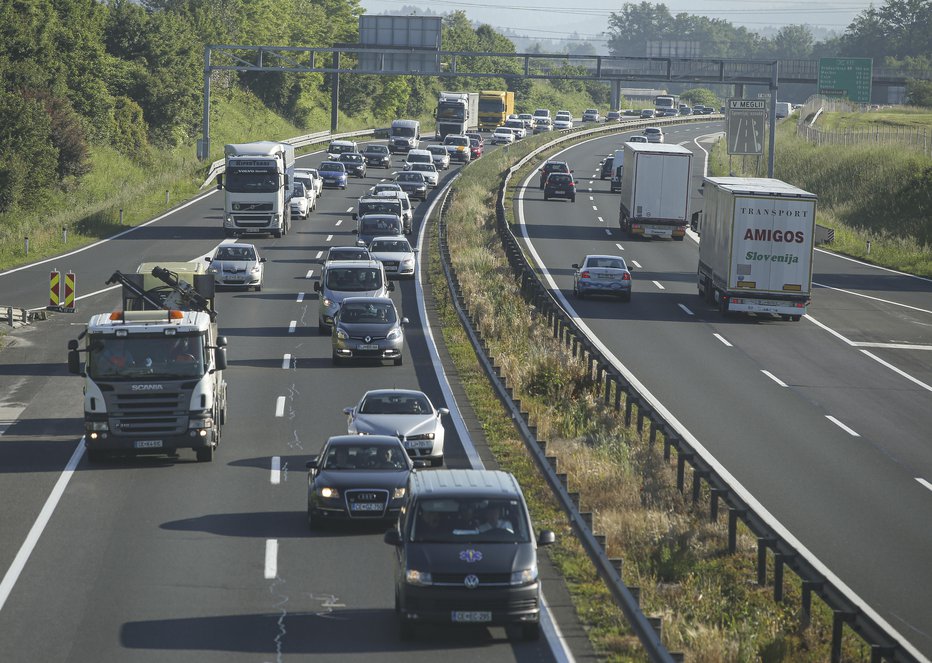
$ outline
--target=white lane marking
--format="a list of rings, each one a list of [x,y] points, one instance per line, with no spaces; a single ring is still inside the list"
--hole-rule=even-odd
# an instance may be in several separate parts
[[[323,255],[323,251],[321,250],[319,250],[316,255],[315,259],[320,259]]]
[[[621,251],[623,251],[625,250],[623,246],[619,243],[616,243],[616,247]]]
[[[286,403],[286,396],[280,396],[276,398],[275,417],[283,417]]]
[[[325,241],[329,242],[332,241],[333,235],[331,234],[329,234],[326,239]]]
[[[658,289],[663,290],[665,289],[663,285],[657,281],[652,281],[652,282]]]
[[[283,358],[282,365],[282,369],[289,369],[291,365],[291,363],[292,355],[290,354],[285,354]]]
[[[678,303],[678,307],[682,309],[687,315],[692,316],[695,314],[685,305],[681,303]]]
[[[278,456],[273,456],[271,459],[270,481],[272,485],[279,485],[281,481],[281,458]]]
[[[604,221],[603,217],[599,216],[597,218],[600,223],[604,223]]]
[[[337,219],[336,224],[334,225],[339,226],[341,225],[343,221],[342,219]]]
[[[846,432],[850,435],[854,437],[861,437],[858,433],[843,423],[836,418],[830,415],[826,415],[826,418]]]
[[[350,206],[352,207],[347,208],[346,212],[348,212],[348,213],[353,211],[354,207]]]
[[[733,347],[732,344],[719,334],[714,332],[713,336],[723,343],[725,345],[728,347]]]
[[[594,200],[594,197],[593,196],[589,196],[589,200],[592,201]]]
[[[815,251],[821,252],[839,259],[850,261],[862,266],[919,280],[932,283],[932,278],[918,276],[868,263],[862,261],[848,256],[844,256],[821,248],[815,248]],[[824,287],[828,286],[820,286]]]
[[[278,540],[274,539],[266,539],[265,553],[264,578],[269,580],[277,578]]]
[[[311,279],[313,275],[314,271],[313,269],[306,271],[305,279]]]
[[[605,228],[605,233],[609,236],[613,235],[611,229],[607,228]]]
[[[305,296],[305,292],[299,292],[297,296],[296,301],[297,303],[303,302]]]
[[[930,314],[932,314],[932,310],[917,307],[865,294],[813,282],[812,285],[863,298],[870,300],[901,307],[915,311]]]
[[[296,320],[292,320],[289,325],[288,332],[289,333],[294,333],[296,330],[296,326],[297,322]]]
[[[3,607],[52,515],[84,452],[85,445],[82,437],[57,481],[9,568],[0,583],[0,612]]]
[[[918,482],[925,487],[930,490],[932,490],[932,483],[931,483],[920,477],[916,477],[916,481]]]
[[[594,206],[592,206],[593,211],[598,211],[598,210],[597,206],[592,205]]]
[[[642,265],[640,264],[636,261],[635,260],[631,260],[631,262],[635,267],[639,269],[643,269]]]
[[[788,385],[779,379],[767,370],[762,369],[761,372],[766,376],[782,387],[788,387]]]
[[[593,191],[592,187],[589,187],[588,186],[587,191],[591,193]],[[590,199],[591,200],[592,200],[591,196]]]

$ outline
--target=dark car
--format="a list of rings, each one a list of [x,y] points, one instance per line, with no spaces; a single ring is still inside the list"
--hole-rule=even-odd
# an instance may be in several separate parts
[[[307,524],[311,530],[327,521],[343,520],[358,521],[391,521],[397,519],[412,469],[422,464],[411,460],[397,437],[378,435],[342,435],[329,438],[319,456],[313,456],[308,462]]]
[[[336,261],[357,260],[366,261],[373,260],[367,248],[358,246],[334,246],[329,249],[323,261],[323,262]]]
[[[405,171],[397,174],[394,180],[411,199],[415,198],[425,200],[427,196],[428,185],[427,181],[422,173],[414,171]]]
[[[351,297],[344,299],[334,319],[334,333],[332,337],[332,361],[334,365],[339,365],[348,360],[391,360],[397,367],[403,363],[404,326],[409,320],[399,316],[392,300],[388,297]]]
[[[549,175],[544,185],[543,197],[545,201],[555,198],[565,198],[575,203],[576,191],[576,184],[572,174],[556,172]]]
[[[546,161],[539,170],[540,177],[539,180],[539,185],[540,189],[544,189],[545,182],[549,174],[556,172],[561,173],[573,173],[566,162],[558,161]]]
[[[366,146],[361,154],[364,158],[367,165],[377,167],[390,167],[390,153],[387,146],[380,144],[370,144]]]
[[[464,135],[471,139],[475,139],[479,142],[480,146],[484,147],[484,139],[481,133],[477,132],[468,132]]]
[[[398,523],[385,534],[385,542],[395,547],[395,604],[402,639],[411,639],[417,624],[425,623],[520,626],[522,639],[535,640],[539,637],[541,591],[537,561],[537,547],[551,544],[556,539],[552,531],[542,530],[536,538],[522,492],[514,476],[505,472],[484,470],[434,470],[411,473]]]
[[[348,173],[356,177],[365,178],[367,170],[366,161],[362,154],[357,152],[350,152],[339,155],[339,161],[344,164]]]
[[[612,176],[613,165],[614,161],[614,156],[607,156],[601,163],[600,175],[600,179],[603,180],[607,178]]]

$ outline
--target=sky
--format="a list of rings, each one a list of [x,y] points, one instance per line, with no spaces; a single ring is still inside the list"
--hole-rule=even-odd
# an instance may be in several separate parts
[[[620,10],[625,0],[589,0],[582,7],[566,0],[507,0],[499,4],[486,0],[432,0],[425,2],[418,0],[361,0],[362,5],[371,15],[397,10],[405,6],[422,7],[440,15],[461,9],[473,20],[512,30],[516,33],[539,39],[565,39],[575,32],[587,39],[599,50],[604,46],[604,33],[611,12]],[[777,27],[788,24],[805,24],[842,33],[856,15],[871,5],[880,6],[884,0],[823,0],[819,2],[792,0],[668,0],[665,4],[673,15],[682,12],[727,20],[733,24],[746,26],[751,31],[762,31],[769,26]]]

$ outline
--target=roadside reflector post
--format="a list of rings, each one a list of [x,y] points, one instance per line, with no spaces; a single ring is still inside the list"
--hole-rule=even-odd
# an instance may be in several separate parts
[[[24,242],[24,249],[25,255],[27,255],[28,257],[29,251],[29,237],[25,235]]]
[[[62,227],[62,240],[63,244],[67,244],[67,227]]]
[[[59,308],[61,304],[60,294],[61,296],[61,273],[58,271],[50,271],[49,308]]]
[[[63,310],[67,312],[73,312],[76,310],[74,305],[75,299],[76,278],[74,272],[68,272],[65,276],[65,280],[64,301]]]

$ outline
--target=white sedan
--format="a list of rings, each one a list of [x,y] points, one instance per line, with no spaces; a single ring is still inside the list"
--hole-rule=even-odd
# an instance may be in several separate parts
[[[499,127],[494,130],[490,141],[494,144],[512,144],[515,140],[515,136],[509,127]]]
[[[405,165],[404,170],[422,173],[429,186],[436,187],[439,181],[439,174],[436,166],[432,163],[410,163]]]
[[[416,261],[415,256],[417,249],[412,247],[405,237],[391,236],[380,236],[372,239],[368,248],[372,258],[381,261],[389,278],[414,278]]]
[[[391,435],[399,438],[411,458],[429,459],[434,466],[442,465],[444,456],[444,432],[442,416],[450,413],[447,408],[435,409],[425,394],[419,391],[400,389],[384,389],[367,391],[355,407],[348,407],[343,410],[348,418],[347,432],[351,434]]]
[[[256,291],[261,291],[264,268],[265,258],[260,258],[255,245],[243,243],[222,243],[216,250],[212,258],[206,258],[210,265],[207,271],[214,274],[217,286],[233,286],[248,289],[253,286]]]

